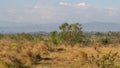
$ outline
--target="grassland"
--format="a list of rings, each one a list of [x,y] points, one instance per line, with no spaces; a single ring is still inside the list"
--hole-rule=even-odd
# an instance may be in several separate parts
[[[117,35],[112,34],[117,41],[115,40],[111,42],[109,44],[108,41],[105,45],[104,41],[100,42],[94,41],[95,42],[90,42],[86,44],[82,43],[72,45],[64,43],[63,41],[63,44],[55,44],[48,40],[48,36],[46,36],[38,34],[33,34],[22,33],[18,34],[1,34],[0,37],[0,68],[120,68],[120,46]],[[91,37],[88,38],[92,39],[93,35],[95,40],[96,40],[99,38],[104,38],[105,35],[97,36],[95,35],[97,34],[92,34]],[[87,36],[87,34],[85,35]],[[113,40],[113,36],[112,39]],[[109,40],[111,40],[110,38]]]

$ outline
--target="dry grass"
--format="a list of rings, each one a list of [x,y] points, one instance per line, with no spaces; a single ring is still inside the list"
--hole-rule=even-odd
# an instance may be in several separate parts
[[[62,45],[54,46],[53,44],[44,42],[44,41],[39,42],[35,43],[28,41],[21,41],[19,42],[7,40],[0,40],[0,68],[23,68],[21,67],[26,68],[99,68],[93,64],[91,64],[87,61],[89,61],[89,56],[93,55],[93,56],[97,57],[98,55],[101,56],[102,56],[112,51],[112,53],[119,52],[120,52],[120,47],[111,47],[113,46],[105,47],[97,47],[96,49],[93,47],[82,47],[78,44],[74,45],[74,47],[72,47],[69,45]],[[115,63],[118,64],[119,64],[120,59],[118,58]],[[120,55],[120,53],[117,54]]]
[[[97,55],[100,55],[101,56],[106,54],[110,52],[110,51],[114,52],[112,53],[119,52],[120,48],[119,46],[118,48],[110,47],[106,48],[108,47],[101,47],[99,48],[101,53],[99,54],[95,49],[94,51],[94,47],[84,47],[86,48],[78,47],[79,48],[66,47],[64,51],[58,52],[53,52],[48,55],[50,57],[54,58],[54,59],[48,62],[46,60],[46,63],[49,63],[48,66],[51,66],[51,68],[97,68],[97,65],[96,67],[93,63],[93,65],[88,63],[87,62],[89,56],[93,55],[97,57]],[[44,64],[44,60],[43,63],[42,61],[43,65],[39,65],[42,66],[44,68],[44,66],[47,66],[45,65]],[[119,59],[115,62],[118,63],[120,59]],[[37,67],[40,68],[39,66]]]

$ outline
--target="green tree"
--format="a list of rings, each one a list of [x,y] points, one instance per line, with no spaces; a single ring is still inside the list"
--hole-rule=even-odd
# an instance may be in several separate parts
[[[80,43],[82,42],[82,38],[83,34],[82,33],[82,29],[81,24],[77,23],[69,24],[65,22],[66,23],[64,23],[59,26],[60,32],[54,31],[50,32],[50,40],[54,43],[64,43],[65,45],[65,43],[73,45],[73,44]]]
[[[58,27],[60,28],[59,29],[63,31],[68,31],[68,28],[69,24],[65,22],[66,23],[64,23]]]
[[[58,32],[57,31],[54,31],[50,32],[50,39],[49,40],[55,44],[58,44]]]

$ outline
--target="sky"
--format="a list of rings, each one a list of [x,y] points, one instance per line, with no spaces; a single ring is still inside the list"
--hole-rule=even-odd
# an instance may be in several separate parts
[[[60,23],[67,22],[72,23],[76,22],[83,23],[97,22],[120,23],[120,0],[0,0],[0,21],[12,22],[21,23]]]

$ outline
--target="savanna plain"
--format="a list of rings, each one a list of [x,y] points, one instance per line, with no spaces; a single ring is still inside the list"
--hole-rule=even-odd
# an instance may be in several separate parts
[[[61,30],[59,31],[52,31],[49,33],[37,33],[39,32],[33,33],[22,33],[4,34],[0,33],[0,68],[120,68],[120,32],[84,32],[83,33],[81,24],[77,23],[70,24],[66,23],[62,23],[58,28]]]

